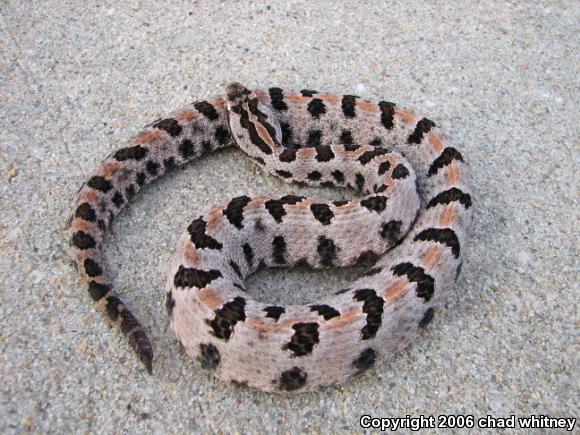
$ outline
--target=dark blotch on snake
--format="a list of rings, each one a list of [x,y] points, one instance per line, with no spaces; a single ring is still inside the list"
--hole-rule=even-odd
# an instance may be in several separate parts
[[[284,350],[290,350],[293,354],[294,357],[298,357],[307,355],[312,352],[313,348],[319,341],[319,333],[318,331],[319,327],[318,323],[312,322],[300,322],[293,325],[292,328],[295,332],[291,338],[290,342],[286,343],[282,348]]]
[[[230,223],[239,229],[243,229],[243,213],[244,207],[252,200],[246,196],[239,196],[231,200],[224,211],[224,214],[227,218]]]
[[[365,165],[372,161],[374,158],[383,155],[391,153],[388,149],[384,148],[378,148],[373,150],[364,152],[359,158],[359,162],[363,165]]]
[[[267,306],[262,310],[266,313],[265,317],[275,319],[273,320],[278,321],[281,316],[281,315],[285,313],[285,309],[284,307],[276,306]]]
[[[111,288],[109,285],[98,283],[94,281],[90,281],[88,285],[88,291],[91,297],[95,302],[101,299],[106,296],[106,294],[110,292]]]
[[[291,140],[293,135],[293,131],[291,126],[287,123],[283,122],[280,122],[280,126],[282,134],[282,141],[284,145],[289,146]]]
[[[334,261],[337,257],[337,248],[333,240],[323,236],[318,237],[317,252],[320,259],[320,263],[324,266],[331,267],[334,263]]]
[[[190,235],[190,241],[194,244],[196,248],[203,249],[205,248],[210,249],[222,249],[223,245],[212,237],[206,234],[207,222],[202,218],[204,217],[200,217],[193,221],[187,228],[187,230]]]
[[[428,209],[435,206],[440,205],[446,205],[452,202],[457,201],[461,203],[467,210],[472,204],[472,200],[470,195],[455,187],[449,189],[439,193],[429,201],[426,207]]]
[[[427,309],[424,314],[422,318],[419,322],[418,325],[420,328],[424,328],[433,320],[434,316],[434,308],[430,307],[432,308]]]
[[[219,117],[219,115],[217,111],[214,106],[206,101],[201,101],[194,103],[194,105],[195,109],[205,116],[208,120],[213,121],[217,120]]]
[[[182,131],[182,127],[179,124],[177,120],[170,118],[166,118],[168,119],[163,119],[154,123],[152,127],[162,130],[166,131],[170,136],[175,137],[179,135]]]
[[[113,156],[117,161],[134,160],[139,160],[143,158],[147,155],[149,150],[139,145],[135,145],[137,146],[122,148],[115,152]]]
[[[146,164],[146,169],[148,173],[152,176],[156,176],[158,173],[159,168],[160,170],[160,164],[152,160],[148,160]]]
[[[309,148],[314,147],[316,147],[321,145],[322,132],[321,130],[310,130],[308,133],[308,138],[305,147]]]
[[[415,129],[412,134],[408,137],[407,142],[410,144],[420,144],[423,139],[424,135],[430,131],[430,130],[436,126],[434,122],[426,118],[423,118],[417,122]]]
[[[375,364],[376,360],[377,354],[375,350],[371,348],[367,348],[361,352],[359,356],[354,360],[352,364],[356,371],[352,376],[357,376],[365,372]]]
[[[177,165],[174,157],[170,157],[163,160],[163,164],[166,172],[174,169],[178,166]]]
[[[199,345],[200,351],[198,358],[198,360],[204,369],[216,369],[221,361],[221,357],[217,348],[213,344],[209,343],[206,344],[202,343]]]
[[[278,224],[281,222],[283,217],[286,215],[286,211],[283,205],[293,205],[303,200],[305,198],[299,196],[291,195],[286,195],[278,199],[272,199],[265,202],[265,207],[275,220]]]
[[[408,171],[407,167],[402,164],[398,164],[393,170],[392,174],[392,178],[395,179],[403,179],[409,176],[410,174],[409,169]]]
[[[310,307],[311,311],[313,311],[324,318],[325,320],[329,320],[335,317],[336,317],[340,316],[340,312],[334,308],[328,305],[324,304],[318,304],[316,305],[311,305]]]
[[[243,276],[239,267],[239,265],[232,260],[230,260],[229,264],[232,269],[237,276],[241,279],[243,279]]]
[[[356,98],[358,97],[351,95],[344,95],[341,102],[341,106],[344,116],[348,118],[354,118],[356,115]]]
[[[225,128],[222,126],[218,126],[215,131],[214,133],[214,137],[216,140],[220,145],[224,145],[228,142],[230,138],[230,134],[227,128]]]
[[[375,211],[375,212],[379,213],[385,210],[387,203],[387,197],[380,195],[376,196],[371,196],[367,198],[360,201],[361,205],[371,211]]]
[[[328,204],[320,203],[315,203],[310,205],[310,209],[315,219],[322,223],[324,225],[329,225],[334,217],[334,214]]]
[[[317,181],[321,179],[322,175],[319,171],[313,171],[309,173],[308,172],[307,178],[308,180],[313,181]]]
[[[112,201],[117,208],[119,208],[123,205],[124,201],[124,199],[123,195],[119,192],[115,192],[112,198]]]
[[[93,277],[98,276],[102,274],[102,269],[98,263],[92,259],[87,257],[84,261],[84,266],[85,272],[89,277]]]
[[[458,258],[460,254],[460,244],[456,234],[452,229],[448,228],[429,228],[422,231],[414,237],[414,241],[431,241],[440,243],[448,246],[451,250],[455,258]]]
[[[390,169],[391,163],[388,161],[384,161],[379,164],[378,173],[379,175],[383,175],[384,174]]]
[[[178,271],[174,277],[174,286],[177,287],[187,288],[196,287],[200,289],[205,287],[214,280],[223,276],[219,270],[209,270],[207,271],[194,268],[187,268],[180,264]]]
[[[416,289],[416,296],[425,300],[426,302],[430,300],[434,293],[435,287],[435,281],[433,277],[427,274],[423,268],[408,262],[403,262],[391,268],[392,271],[395,276],[406,276],[409,282],[413,282],[417,284]]]
[[[287,105],[284,101],[284,97],[283,90],[277,87],[273,87],[269,89],[269,93],[271,102],[273,108],[280,111],[284,111],[288,109]]]
[[[382,101],[378,103],[381,113],[381,122],[384,127],[389,130],[393,128],[394,124],[395,104],[390,102]]]
[[[273,252],[272,251],[273,262],[276,264],[285,264],[286,262],[285,255],[287,246],[284,237],[280,236],[275,236],[272,242]]]
[[[353,141],[352,132],[348,130],[343,130],[339,139],[340,143],[344,145],[352,145],[353,143]]]
[[[321,118],[319,117],[327,112],[327,111],[326,107],[324,103],[321,99],[315,98],[309,102],[307,107],[308,111],[312,116],[312,117],[316,119]]]
[[[357,173],[355,177],[355,182],[357,190],[362,191],[364,188],[365,183],[365,179],[363,175],[359,173]]]
[[[316,157],[315,157],[318,162],[327,162],[333,159],[335,155],[334,154],[330,146],[326,145],[324,146],[318,146],[314,149],[316,149]]]
[[[335,170],[331,174],[336,181],[336,182],[340,184],[344,183],[345,179],[344,173],[343,172],[339,170]]]
[[[96,220],[96,215],[94,210],[89,203],[84,203],[80,205],[76,209],[75,213],[75,217],[80,218],[86,221],[93,222]]]
[[[71,243],[77,248],[83,250],[94,248],[96,246],[96,242],[93,237],[89,234],[83,231],[79,231],[74,233],[71,239]]]
[[[464,162],[464,159],[459,151],[452,147],[446,147],[443,151],[432,163],[429,169],[427,176],[429,177],[434,175],[442,168],[450,164],[455,160],[459,161]]]
[[[125,195],[128,201],[129,200],[136,194],[136,192],[135,185],[131,184],[126,188],[125,193]]]
[[[384,300],[376,294],[375,290],[371,289],[360,289],[355,291],[353,299],[363,303],[362,311],[366,314],[366,324],[361,331],[363,341],[374,337],[381,325],[384,305]]]
[[[143,186],[144,185],[146,180],[146,176],[144,172],[138,172],[136,178],[137,183],[139,186]]]
[[[188,159],[192,157],[195,153],[195,147],[193,146],[193,142],[188,139],[183,139],[179,145],[178,150],[179,151],[179,155],[185,159]]]
[[[304,89],[300,91],[301,95],[307,97],[312,97],[319,92],[315,90]]]
[[[368,251],[363,251],[359,256],[356,262],[357,267],[358,266],[366,266],[368,267],[376,263],[380,257],[378,254],[371,250],[366,250]]]
[[[294,391],[301,388],[306,384],[308,375],[305,371],[298,367],[293,367],[292,369],[282,372],[278,381],[279,386],[280,390],[289,392]]]
[[[165,306],[168,317],[172,316],[173,309],[175,306],[175,300],[171,291],[169,291],[166,295],[165,302]]]
[[[399,238],[402,225],[402,221],[398,220],[392,220],[388,222],[381,225],[382,226],[380,234],[382,238],[391,243],[396,243]]]
[[[101,176],[92,176],[87,183],[88,186],[96,190],[100,191],[104,193],[108,192],[112,187],[112,185],[110,181]]]
[[[246,243],[242,245],[242,248],[244,256],[244,257],[248,266],[248,268],[252,268],[254,259],[254,253],[252,247],[247,243]]]
[[[279,160],[282,162],[287,163],[294,161],[296,158],[296,151],[291,149],[286,148],[279,156]]]
[[[292,173],[288,171],[282,170],[276,170],[276,174],[283,178],[290,178],[292,177]]]
[[[214,335],[218,338],[228,341],[232,335],[236,323],[245,321],[246,318],[245,311],[246,300],[242,297],[238,296],[231,301],[223,305],[223,307],[215,311],[215,316],[213,320],[207,322],[212,329]]]

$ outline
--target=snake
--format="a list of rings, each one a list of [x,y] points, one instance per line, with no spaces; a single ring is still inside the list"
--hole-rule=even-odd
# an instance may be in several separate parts
[[[178,167],[217,150],[235,145],[262,169],[286,181],[314,186],[350,188],[360,194],[352,200],[313,199],[295,195],[250,197],[241,195],[194,219],[179,238],[165,287],[165,306],[173,332],[184,352],[220,379],[268,392],[285,393],[304,392],[340,383],[359,376],[381,360],[387,360],[408,346],[442,309],[459,276],[472,210],[469,169],[458,149],[446,145],[441,129],[431,120],[394,103],[304,89],[297,92],[276,87],[251,90],[236,82],[228,84],[223,96],[192,103],[150,124],[109,155],[78,191],[67,226],[71,255],[79,276],[107,319],[121,330],[149,373],[153,370],[154,349],[143,327],[114,289],[104,263],[103,244],[112,220],[145,185]],[[358,265],[365,269],[349,286],[310,304],[280,305],[263,303],[250,297],[244,283],[249,275],[265,268],[307,266],[314,269]]]

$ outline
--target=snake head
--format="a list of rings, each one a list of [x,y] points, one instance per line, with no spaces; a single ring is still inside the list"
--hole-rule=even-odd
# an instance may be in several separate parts
[[[257,95],[239,83],[233,82],[226,87],[226,105],[229,128],[235,143],[249,155],[263,162],[268,156],[281,152],[282,131],[279,123],[271,107],[261,102]]]

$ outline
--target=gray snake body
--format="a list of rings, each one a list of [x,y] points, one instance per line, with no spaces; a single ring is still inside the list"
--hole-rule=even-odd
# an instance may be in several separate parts
[[[92,298],[101,305],[111,320],[117,323],[148,370],[152,370],[153,350],[144,330],[115,293],[105,275],[102,256],[103,237],[113,217],[141,187],[176,166],[234,142],[264,169],[286,180],[324,186],[333,185],[356,188],[365,196],[351,201],[332,201],[288,195],[281,197],[238,197],[194,220],[180,238],[166,286],[166,304],[172,327],[185,351],[221,378],[267,391],[299,392],[341,382],[370,368],[379,357],[389,357],[405,347],[431,319],[450,293],[458,274],[471,213],[467,166],[458,150],[445,145],[436,124],[388,101],[376,103],[351,95],[337,96],[306,90],[291,93],[278,88],[252,92],[238,84],[230,84],[225,98],[196,102],[145,128],[122,148],[111,154],[78,193],[68,228],[73,258]],[[315,268],[348,266],[363,261],[377,262],[361,277],[333,297],[307,305],[285,306],[263,304],[248,297],[243,280],[259,268],[305,264]]]

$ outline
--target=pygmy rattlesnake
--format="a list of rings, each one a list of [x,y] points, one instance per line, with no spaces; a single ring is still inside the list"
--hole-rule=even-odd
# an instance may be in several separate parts
[[[111,320],[117,323],[148,370],[152,371],[153,349],[142,327],[115,293],[104,274],[102,246],[107,227],[122,207],[146,184],[176,166],[235,143],[265,169],[286,180],[324,186],[333,185],[356,188],[366,196],[350,201],[332,201],[288,195],[281,197],[238,197],[194,220],[180,239],[167,282],[166,305],[173,329],[186,352],[221,378],[267,391],[304,391],[342,381],[371,367],[379,356],[387,357],[404,348],[431,319],[447,298],[461,267],[461,248],[465,241],[471,213],[467,166],[457,149],[445,146],[436,124],[388,101],[376,103],[351,95],[337,96],[309,90],[290,92],[277,88],[251,92],[236,82],[228,86],[225,98],[195,102],[145,128],[122,148],[111,154],[79,191],[68,228],[72,254],[80,276],[87,283],[90,296],[101,305]],[[262,267],[308,265],[315,268],[348,266],[362,261],[377,262],[357,280],[331,298],[308,305],[280,306],[259,303],[245,294],[244,279]]]

